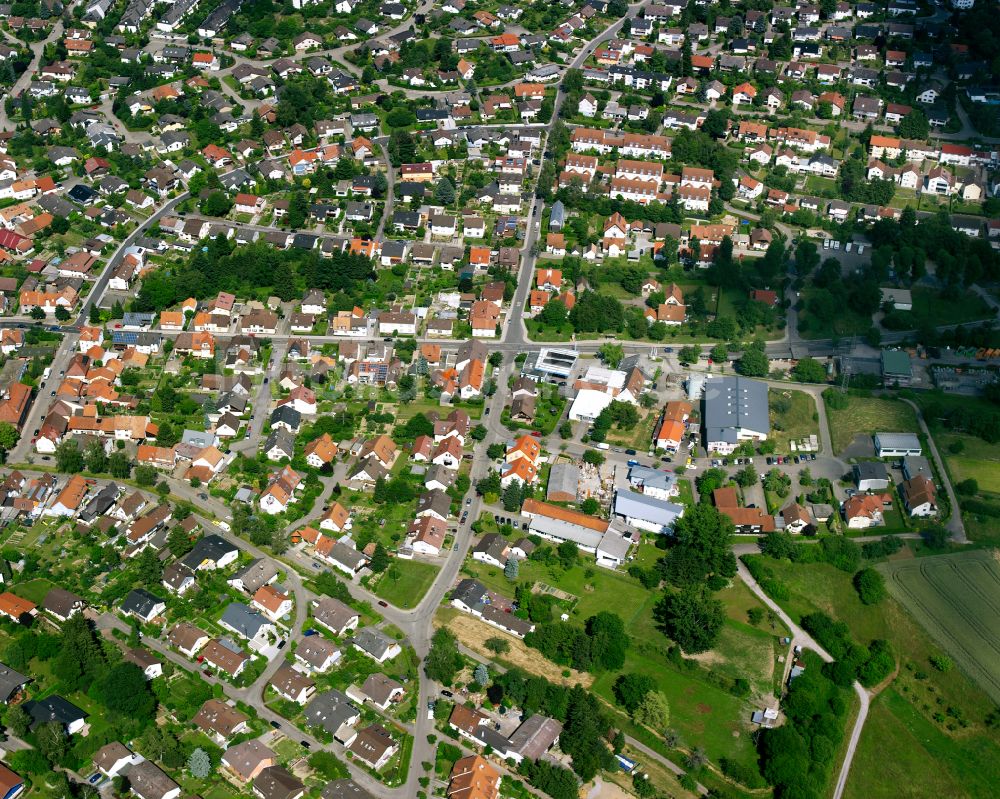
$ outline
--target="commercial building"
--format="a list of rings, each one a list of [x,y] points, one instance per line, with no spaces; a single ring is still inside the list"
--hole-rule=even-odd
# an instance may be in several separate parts
[[[770,430],[768,408],[768,389],[765,383],[740,377],[709,378],[705,383],[703,420],[705,448],[709,451],[726,455],[732,453],[743,441],[762,441],[767,439]]]

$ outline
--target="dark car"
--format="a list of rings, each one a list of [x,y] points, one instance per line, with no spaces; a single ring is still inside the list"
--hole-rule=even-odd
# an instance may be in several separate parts
[[[274,728],[277,729],[281,727],[281,723],[277,721],[272,720],[268,723]]]
[[[441,691],[441,695],[447,698],[452,698],[454,695],[451,691],[446,689],[442,689]]]
[[[301,739],[300,743],[303,747],[307,749],[311,748],[311,744],[307,741]]]
[[[632,456],[636,455],[637,453],[638,452],[634,449],[625,449],[625,454]]]
[[[379,600],[377,604],[381,607],[387,608],[388,607],[388,603],[387,602],[383,600]]]

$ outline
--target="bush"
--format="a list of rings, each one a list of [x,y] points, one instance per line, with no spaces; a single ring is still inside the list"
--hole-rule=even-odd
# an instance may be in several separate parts
[[[723,773],[731,779],[751,789],[758,789],[766,787],[766,782],[758,770],[739,762],[726,757],[722,757],[719,762],[720,767]]]
[[[873,641],[869,647],[869,657],[863,665],[858,669],[858,679],[865,687],[871,687],[881,682],[891,674],[895,667],[895,659],[890,645],[886,640],[878,639]]]
[[[785,601],[791,598],[790,591],[786,585],[781,581],[775,578],[766,578],[760,582],[762,589],[773,599],[777,601]]]
[[[943,673],[947,673],[952,669],[953,665],[951,658],[946,655],[940,654],[934,654],[929,657],[929,661],[934,668]]]
[[[820,545],[825,561],[845,572],[854,572],[860,563],[861,549],[855,542],[841,536],[831,536],[821,540]]]
[[[933,525],[923,529],[920,534],[924,544],[932,549],[944,549],[948,544],[950,535],[946,529],[939,525]]]
[[[863,604],[868,605],[876,604],[886,597],[886,590],[884,578],[879,572],[872,568],[865,568],[855,574],[853,581],[854,585]]]
[[[888,535],[883,537],[879,540],[865,543],[862,547],[862,554],[865,559],[874,560],[889,556],[899,551],[903,546],[903,541],[897,537]]]
[[[965,496],[974,496],[979,493],[979,488],[977,480],[973,478],[969,478],[960,482],[956,485],[956,489],[959,494]]]

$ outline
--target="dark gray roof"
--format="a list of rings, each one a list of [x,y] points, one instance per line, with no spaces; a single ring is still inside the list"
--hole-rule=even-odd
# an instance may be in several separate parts
[[[246,638],[254,638],[262,627],[273,624],[259,612],[251,610],[247,605],[235,602],[229,604],[219,622]]]
[[[452,599],[460,601],[474,609],[483,607],[486,603],[487,589],[481,582],[470,578],[466,578],[459,582],[452,593]]]
[[[86,718],[87,714],[75,705],[59,695],[52,695],[44,699],[30,701],[24,704],[24,709],[33,720],[32,727],[54,721],[58,722],[66,726],[73,722]]]
[[[736,443],[738,430],[743,429],[766,433],[770,430],[769,422],[767,384],[741,377],[723,377],[706,380],[704,400],[704,424],[706,431],[706,442],[722,441]]]
[[[165,601],[141,588],[130,591],[123,601],[121,607],[122,611],[128,613],[137,615],[144,618],[148,616],[154,606]]]
[[[192,570],[197,570],[204,562],[209,561],[213,564],[232,552],[240,552],[238,547],[216,534],[209,534],[198,540],[190,552],[183,558],[182,563]]]
[[[30,678],[17,672],[4,664],[0,663],[0,702],[8,702],[18,691],[21,687],[29,682]]]
[[[887,481],[889,476],[884,464],[878,461],[863,461],[853,466],[854,474],[857,480],[880,480]]]
[[[333,689],[315,696],[303,712],[307,725],[313,727],[319,727],[331,733],[335,733],[344,724],[361,715],[359,709],[351,703],[348,697],[339,690]]]
[[[397,642],[381,631],[375,628],[363,628],[356,633],[352,639],[353,643],[367,653],[380,660],[390,648]]]

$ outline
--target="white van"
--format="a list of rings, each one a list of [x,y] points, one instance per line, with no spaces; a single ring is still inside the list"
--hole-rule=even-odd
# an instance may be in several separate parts
[[[845,246],[845,249],[848,253],[852,251],[853,242],[847,242]]]
[[[828,250],[829,248],[830,250],[830,239],[824,239],[823,242],[823,248]]]
[[[606,442],[600,442],[595,445],[597,449],[606,451],[610,449],[610,445]]]

